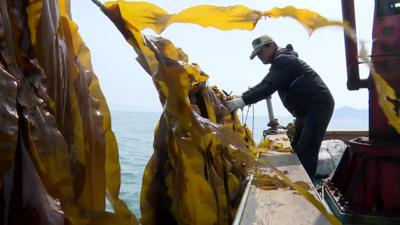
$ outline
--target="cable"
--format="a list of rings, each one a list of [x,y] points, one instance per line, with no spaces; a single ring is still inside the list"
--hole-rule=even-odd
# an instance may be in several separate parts
[[[251,106],[252,105],[248,105],[247,111],[246,114],[245,119],[243,124],[246,125],[247,123],[247,121],[249,110]]]
[[[100,1],[98,0],[90,0],[99,7],[101,8],[104,7]]]
[[[255,112],[255,109],[253,104],[252,106],[253,110],[252,121],[252,138],[254,141],[254,120],[255,114],[254,116]]]
[[[241,121],[244,125],[244,113],[242,109],[241,112]]]

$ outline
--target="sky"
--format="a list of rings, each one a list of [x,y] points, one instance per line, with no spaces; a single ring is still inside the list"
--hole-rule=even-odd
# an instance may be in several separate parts
[[[222,31],[212,28],[205,28],[192,24],[172,24],[160,35],[171,40],[177,47],[181,47],[187,54],[190,62],[199,64],[202,70],[210,76],[208,85],[216,85],[221,89],[238,95],[260,82],[267,73],[270,66],[263,65],[257,58],[250,60],[249,56],[252,50],[251,41],[257,37],[264,34],[271,35],[279,46],[284,47],[290,42],[299,54],[300,58],[307,62],[321,77],[329,87],[335,99],[336,104],[335,108],[349,106],[358,109],[364,109],[368,107],[368,93],[366,89],[355,91],[348,91],[346,87],[346,72],[343,30],[339,27],[326,27],[318,29],[310,37],[302,25],[290,18],[283,18],[275,19],[267,18],[259,21],[255,29],[251,31],[242,30]],[[78,25],[80,34],[91,52],[93,69],[100,81],[100,85],[111,111],[124,111],[161,112],[162,109],[158,98],[158,94],[150,78],[137,62],[135,52],[105,15],[89,0],[71,0],[71,8],[73,19]],[[340,0],[250,0],[242,1],[212,0],[159,1],[147,1],[157,5],[170,13],[175,13],[193,5],[206,4],[225,6],[240,4],[256,10],[266,10],[276,7],[281,7],[292,5],[298,8],[306,8],[315,11],[329,19],[338,20],[342,19]],[[367,41],[371,50],[373,11],[374,0],[355,0],[358,39]],[[279,96],[275,93],[272,97],[275,116],[286,116],[290,115],[280,102]],[[267,116],[266,101],[260,101],[255,106],[255,115],[262,115]],[[361,66],[360,71],[361,78],[367,78],[369,71],[365,66]],[[157,35],[150,30],[144,30],[144,34]]]

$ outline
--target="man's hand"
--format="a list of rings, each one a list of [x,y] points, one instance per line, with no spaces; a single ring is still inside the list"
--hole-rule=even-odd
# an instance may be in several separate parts
[[[243,108],[245,105],[245,104],[244,100],[240,97],[236,98],[235,98],[226,102],[226,106],[229,112],[231,112],[239,108]]]

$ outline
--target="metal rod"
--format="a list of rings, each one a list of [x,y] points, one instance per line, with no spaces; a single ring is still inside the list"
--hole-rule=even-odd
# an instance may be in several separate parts
[[[246,188],[244,192],[238,209],[235,215],[232,225],[239,225],[242,217],[247,200],[249,195],[250,189],[252,182],[253,178],[253,174],[252,176],[251,174],[248,182],[246,186]]]
[[[353,29],[355,41],[348,33],[344,32],[345,52],[346,56],[347,78],[347,86],[348,90],[357,90],[360,88],[368,88],[368,81],[364,79],[360,81],[359,68],[358,53],[356,28],[355,13],[354,0],[342,0],[342,13],[343,21],[347,22],[349,26]]]
[[[267,107],[269,119],[269,122],[273,122],[275,118],[274,116],[272,104],[271,100],[271,96],[270,96],[266,98]]]

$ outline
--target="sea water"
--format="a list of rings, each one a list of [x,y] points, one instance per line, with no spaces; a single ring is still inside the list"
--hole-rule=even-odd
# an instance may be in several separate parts
[[[121,179],[120,198],[126,202],[128,206],[134,213],[138,217],[140,217],[140,195],[143,172],[148,161],[153,152],[153,148],[152,146],[154,135],[154,130],[161,113],[147,112],[122,112],[114,111],[111,113],[112,119],[112,128],[116,137],[119,149],[119,154],[121,169]]]
[[[116,136],[119,148],[121,171],[121,181],[120,198],[126,202],[128,206],[134,213],[138,217],[140,217],[140,194],[143,172],[147,163],[153,152],[154,129],[160,117],[161,112],[128,112],[112,111],[112,128]],[[337,118],[333,117],[327,130],[367,130],[368,126],[368,122],[367,118]],[[267,129],[268,118],[263,116],[254,116],[254,124],[252,115],[247,117],[239,115],[239,118],[246,123],[249,128],[254,131],[254,139],[257,144],[261,141],[263,130]],[[285,126],[294,119],[290,117],[281,117],[277,119],[280,124]],[[106,207],[110,210],[110,204]]]

